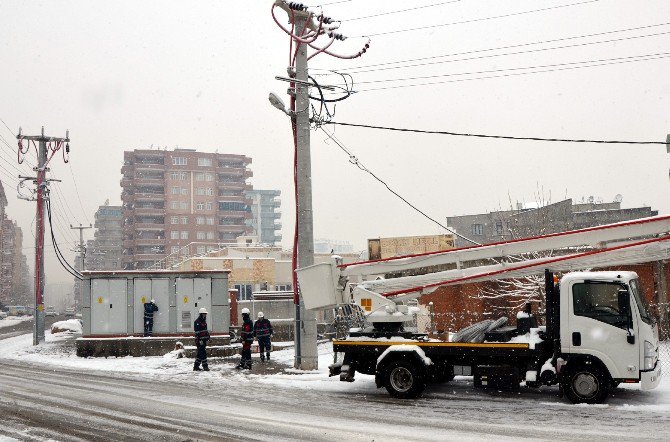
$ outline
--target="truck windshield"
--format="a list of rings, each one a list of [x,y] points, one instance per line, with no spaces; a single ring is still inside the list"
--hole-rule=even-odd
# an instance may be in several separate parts
[[[643,297],[640,290],[639,279],[634,279],[630,281],[630,287],[639,311],[642,320],[646,323],[651,324],[653,321],[650,315],[649,315],[647,306]]]

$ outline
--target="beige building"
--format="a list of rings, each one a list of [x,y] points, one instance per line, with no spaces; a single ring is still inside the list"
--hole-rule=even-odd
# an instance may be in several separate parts
[[[177,149],[173,151],[151,150],[124,151],[124,162],[121,179],[124,222],[123,231],[123,253],[122,264],[124,269],[137,269],[150,268],[168,256],[177,257],[182,248],[193,242],[202,242],[196,253],[203,254],[218,247],[204,244],[234,243],[238,237],[252,231],[245,221],[251,217],[250,200],[244,193],[253,186],[245,181],[253,175],[250,169],[251,158],[241,155],[198,152],[192,149]]]
[[[228,287],[238,289],[238,299],[243,300],[251,299],[253,293],[261,291],[289,291],[293,289],[292,276],[292,264],[291,253],[278,247],[250,246],[246,247],[239,246],[225,248],[217,252],[212,252],[206,256],[189,258],[179,264],[178,269],[182,271],[193,270],[230,270]],[[314,254],[315,263],[328,262],[331,258],[331,254]],[[341,254],[345,263],[355,262],[359,260],[359,254]]]

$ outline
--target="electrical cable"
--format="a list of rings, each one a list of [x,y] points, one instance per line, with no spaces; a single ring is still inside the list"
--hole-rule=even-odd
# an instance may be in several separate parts
[[[358,37],[366,37],[381,36],[428,29],[433,29],[448,26],[470,23],[511,17],[529,14],[538,12],[542,12],[575,6],[598,2],[600,0],[588,0],[580,2],[560,5],[532,10],[523,11],[495,16],[491,16],[459,21],[426,26],[381,32],[377,33],[373,33],[357,36]]]
[[[403,132],[427,134],[470,137],[499,139],[520,140],[559,142],[588,143],[603,144],[620,144],[643,145],[666,145],[665,141],[661,142],[657,141],[633,141],[611,140],[577,139],[550,138],[536,137],[509,136],[484,134],[462,133],[446,131],[437,131],[380,126],[329,121],[323,124],[328,124],[363,128]]]
[[[74,221],[78,218],[70,207],[66,197],[64,194],[61,198],[60,191],[61,191],[59,187],[55,186],[53,191],[51,192],[55,193],[60,202],[67,211]],[[66,213],[65,209],[62,213]],[[76,221],[75,224],[77,224]]]
[[[590,64],[600,65],[603,63],[627,60],[633,60],[650,58],[652,59],[670,57],[670,52],[663,52],[665,53],[646,54],[623,57],[608,58],[604,59],[589,60],[541,65],[497,69],[455,73],[441,74],[391,79],[384,79],[363,81],[359,81],[358,84],[373,84],[393,82],[421,80],[467,75],[475,75],[504,72],[523,70],[540,69]]]
[[[458,3],[462,0],[451,0],[437,3],[419,6],[400,10],[386,12],[359,17],[354,18],[344,19],[342,21],[348,22],[366,19],[401,13],[414,11],[415,10],[424,9],[437,6],[440,6],[452,3]]]
[[[356,67],[337,69],[340,71],[357,71],[364,69],[392,64],[407,63],[447,57],[494,51],[498,50],[511,49],[536,45],[560,42],[584,38],[588,38],[619,33],[647,29],[670,25],[670,22],[656,24],[608,31],[553,39],[510,45],[475,50],[471,50],[447,54],[416,58],[387,62],[364,65]],[[312,70],[316,70],[314,67]]]
[[[84,217],[89,224],[92,224],[85,210],[81,200],[76,181],[72,168],[71,163],[68,163],[68,164],[73,181],[78,201],[83,214],[84,214]]]
[[[670,57],[670,55],[665,55],[653,57],[625,60],[577,66],[571,66],[553,69],[547,69],[535,71],[510,73],[499,75],[491,75],[479,77],[465,78],[430,82],[411,84],[398,85],[358,90],[355,93],[378,91],[414,87],[428,86],[442,84],[491,79],[512,77],[537,74],[564,71],[614,65],[634,63],[664,59]]]
[[[49,223],[52,242],[57,257],[59,262],[64,269],[74,277],[80,280],[83,280],[82,274],[72,267],[67,261],[64,257],[57,243],[54,233],[53,229],[52,216],[51,208],[50,199],[45,197],[48,219]]]
[[[345,152],[349,157],[350,162],[361,170],[367,173],[383,185],[393,194],[414,210],[443,229],[448,231],[462,239],[476,245],[481,245],[481,244],[456,232],[428,215],[391,188],[385,181],[380,178],[361,163],[356,156],[351,153],[335,136],[327,131],[322,127],[318,128],[323,132]]]
[[[637,39],[666,35],[670,34],[670,31],[642,35],[625,37],[591,42],[578,43],[547,48],[540,48],[496,54],[492,54],[469,57],[449,60],[445,60],[385,67],[373,69],[361,70],[350,70],[349,73],[356,74],[417,67],[431,66],[441,64],[475,60],[507,56],[542,52],[588,46],[599,44],[612,43]],[[436,58],[447,57],[448,55],[434,57],[428,57],[425,59],[431,59]],[[397,64],[402,62],[393,62]]]

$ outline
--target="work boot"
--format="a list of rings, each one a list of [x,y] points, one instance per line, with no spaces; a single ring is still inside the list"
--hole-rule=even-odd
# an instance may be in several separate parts
[[[269,362],[270,360],[270,353],[268,352],[266,356],[267,361]]]
[[[201,371],[201,369],[199,365],[200,364],[194,364],[193,371]]]
[[[210,371],[207,365],[203,365],[203,371]]]
[[[265,362],[265,359],[263,355],[260,356],[261,362]]]

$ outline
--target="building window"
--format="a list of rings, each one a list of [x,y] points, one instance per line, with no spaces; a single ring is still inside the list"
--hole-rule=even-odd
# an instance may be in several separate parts
[[[205,178],[204,173],[196,173],[195,176],[196,181],[204,181]]]
[[[178,209],[179,205],[179,203],[175,201],[171,202],[171,208],[174,209]]]
[[[249,207],[245,204],[240,202],[227,202],[223,201],[225,202],[219,202],[219,210],[222,211],[247,211]]]
[[[204,246],[199,246],[196,248],[196,252],[198,255],[202,255],[206,253],[205,252],[206,247]]]
[[[181,191],[181,195],[187,195],[188,191],[187,192],[187,188],[182,188],[180,189]]]
[[[212,202],[206,202],[205,205],[205,209],[208,210],[212,210],[213,208]]]
[[[233,287],[238,290],[238,300],[250,300],[252,296],[252,285],[248,284],[237,284]]]
[[[182,201],[183,202],[179,202],[179,205],[180,209],[185,210],[188,208],[187,203]]]
[[[212,160],[209,158],[198,158],[198,166],[211,166],[212,164]]]
[[[188,231],[181,231],[181,239],[188,239]]]
[[[196,195],[201,196],[205,195],[205,188],[197,188],[196,191]]]
[[[206,238],[205,232],[198,231],[197,233],[196,231],[196,239],[199,240],[205,240]]]
[[[178,195],[180,192],[180,187],[176,186],[173,186],[172,189],[172,194],[174,195]]]
[[[175,165],[187,165],[187,159],[184,157],[173,157],[172,160],[172,164]]]
[[[206,195],[211,196],[213,195],[213,188],[207,188],[206,191]]]
[[[214,240],[215,238],[215,233],[213,232],[207,232],[206,236],[207,238],[207,240]]]
[[[214,221],[215,221],[214,217],[207,217],[206,221],[207,223],[207,225],[214,225]]]
[[[187,225],[188,223],[188,217],[184,217],[186,216],[182,217],[181,218],[181,222],[183,225]]]
[[[208,181],[213,181],[214,177],[213,178],[213,174],[207,173],[205,175],[205,180]]]
[[[178,180],[179,178],[179,173],[177,172],[172,172],[171,175],[171,179],[174,180]]]
[[[180,180],[186,181],[187,179],[188,181],[188,176],[187,172],[181,172],[180,175]]]
[[[171,224],[178,224],[179,220],[180,219],[176,216],[172,216],[171,219]]]
[[[171,239],[179,239],[179,231],[172,231],[171,234]]]
[[[472,234],[475,235],[479,236],[483,235],[483,225],[481,224],[473,224],[472,227]]]
[[[205,221],[204,217],[196,217],[196,224],[198,225],[202,225],[206,222]]]
[[[171,249],[171,253],[174,254],[179,252],[180,248],[179,246],[172,246]]]
[[[202,202],[197,202],[196,205],[196,210],[204,210],[204,203]]]
[[[496,232],[498,235],[502,235],[503,233],[503,225],[501,221],[497,221],[496,224]]]

